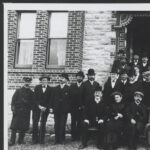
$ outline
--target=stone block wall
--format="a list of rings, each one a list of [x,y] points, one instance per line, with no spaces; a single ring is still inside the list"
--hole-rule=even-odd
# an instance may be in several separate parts
[[[104,11],[106,12],[100,11],[86,11],[85,14],[85,24],[84,31],[83,50],[83,55],[82,70],[83,68],[84,72],[87,72],[88,69],[91,68],[95,69],[96,75],[96,80],[102,85],[104,85],[104,83],[107,79],[114,60],[114,56],[116,51],[116,41],[115,43],[116,37],[116,32],[113,28],[113,27],[116,23],[116,17],[113,12],[109,11]]]

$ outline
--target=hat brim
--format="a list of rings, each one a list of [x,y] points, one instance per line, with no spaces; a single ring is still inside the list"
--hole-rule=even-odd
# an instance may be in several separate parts
[[[39,79],[40,81],[45,78],[49,81],[50,81],[50,77],[40,77]]]

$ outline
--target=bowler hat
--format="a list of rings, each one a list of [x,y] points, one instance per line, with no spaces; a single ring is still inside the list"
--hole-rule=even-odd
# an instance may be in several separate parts
[[[67,73],[63,73],[62,72],[61,77],[63,77],[69,81],[69,78]]]
[[[82,71],[78,71],[80,72],[77,72],[76,76],[80,76],[84,78],[84,73]]]
[[[95,73],[94,69],[89,69],[87,75],[95,75]]]
[[[40,82],[43,78],[47,78],[48,82],[50,79],[50,77],[45,75],[43,75],[39,78]]]
[[[143,97],[144,97],[144,95],[141,91],[138,91],[134,92],[134,95],[139,95]]]
[[[123,96],[121,92],[116,91],[112,93],[112,96],[118,95],[122,97]]]
[[[32,80],[32,78],[27,77],[23,77],[23,80],[26,82],[31,82]]]
[[[114,73],[118,74],[119,73],[119,69],[118,69],[114,67],[113,66],[110,73]]]
[[[98,85],[95,89],[95,91],[102,91],[102,86]]]
[[[126,53],[125,49],[120,49],[118,52],[118,54],[125,54]]]

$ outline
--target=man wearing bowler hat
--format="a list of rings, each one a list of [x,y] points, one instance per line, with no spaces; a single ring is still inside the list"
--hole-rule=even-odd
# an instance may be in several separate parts
[[[72,139],[73,141],[78,140],[80,139],[81,127],[82,120],[83,106],[83,85],[84,73],[81,71],[79,71],[76,75],[76,81],[77,79],[76,83],[73,83],[70,88],[70,92],[71,108],[71,127]]]
[[[11,136],[10,140],[9,145],[10,146],[14,145],[16,140],[16,133],[19,132],[18,144],[22,144],[24,143],[24,139],[25,133],[29,128],[30,117],[30,113],[32,104],[33,91],[31,90],[29,85],[30,85],[32,79],[27,77],[24,77],[23,79],[24,83],[23,87],[20,88],[16,90],[12,98],[11,107],[11,111],[12,109],[13,116],[11,124]]]
[[[68,112],[70,112],[70,94],[69,85],[68,87],[67,83],[69,80],[68,74],[66,73],[62,73],[59,78],[59,85],[55,87],[54,91],[53,100],[53,105],[54,119],[55,139],[55,144],[63,144],[63,143],[65,140],[65,131],[67,119]]]
[[[119,82],[118,77],[119,79],[119,74],[117,69],[113,68],[110,73],[110,76],[104,85],[104,89],[103,93],[104,97],[104,101],[109,105],[113,102],[111,101],[112,102],[108,101],[112,99],[111,98],[112,93],[119,90]]]
[[[33,129],[32,140],[33,144],[40,143],[40,144],[44,144],[45,130],[46,123],[49,112],[50,110],[52,113],[52,100],[51,96],[52,92],[52,88],[48,85],[48,81],[50,81],[50,78],[48,76],[44,75],[39,78],[41,84],[36,86],[34,90],[34,95],[33,100],[34,98],[33,115]],[[38,129],[38,125],[40,119],[40,130]]]

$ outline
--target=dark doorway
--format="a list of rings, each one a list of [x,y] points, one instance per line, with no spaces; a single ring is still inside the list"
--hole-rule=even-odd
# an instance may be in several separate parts
[[[137,17],[133,19],[131,23],[127,26],[127,42],[128,56],[131,58],[133,53],[139,54],[141,57],[142,53],[148,53],[148,54],[150,58],[150,17]]]

